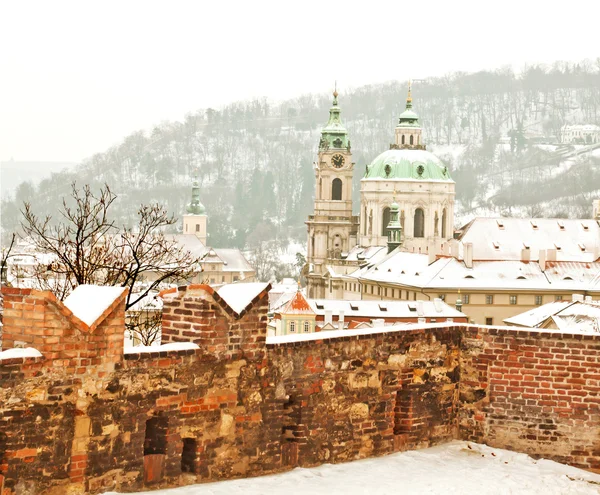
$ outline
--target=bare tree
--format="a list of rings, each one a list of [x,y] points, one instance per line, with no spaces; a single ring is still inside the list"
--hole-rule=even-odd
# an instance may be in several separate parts
[[[52,259],[47,265],[39,267],[38,282],[46,282],[46,287],[62,299],[79,284],[92,284],[129,287],[129,293],[126,303],[127,310],[164,282],[178,282],[190,279],[199,268],[198,260],[179,246],[175,240],[165,235],[163,230],[177,222],[174,217],[168,215],[164,208],[158,205],[142,205],[138,210],[139,221],[135,229],[118,228],[109,215],[110,208],[117,196],[105,184],[96,195],[87,184],[80,190],[72,183],[72,206],[64,198],[60,214],[63,219],[54,223],[50,214],[41,219],[33,212],[30,203],[24,203],[22,227],[25,235],[29,237],[39,252],[50,255]],[[141,282],[145,282],[142,290],[133,291]]]

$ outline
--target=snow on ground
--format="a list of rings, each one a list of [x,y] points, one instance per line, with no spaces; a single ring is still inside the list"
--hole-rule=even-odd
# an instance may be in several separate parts
[[[600,476],[581,470],[546,460],[534,460],[526,455],[467,442],[456,441],[444,445],[422,450],[393,454],[388,456],[334,465],[329,464],[310,469],[298,468],[283,474],[195,485],[173,489],[167,489],[142,493],[149,495],[239,495],[341,494],[381,494],[448,494],[509,495],[516,494],[539,495],[583,495],[600,493]]]

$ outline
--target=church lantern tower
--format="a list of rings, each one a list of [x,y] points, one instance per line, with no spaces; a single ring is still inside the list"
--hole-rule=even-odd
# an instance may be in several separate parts
[[[388,240],[387,244],[388,248],[388,253],[392,252],[395,249],[402,244],[402,228],[399,216],[400,212],[399,205],[394,201],[390,206],[390,220],[387,226],[388,236]]]
[[[206,247],[207,243],[207,217],[205,208],[200,201],[200,188],[197,180],[194,180],[192,184],[192,198],[190,203],[187,208],[187,214],[183,214],[183,234],[194,234]]]
[[[321,132],[318,151],[318,158],[314,165],[316,182],[314,208],[314,214],[309,216],[307,223],[308,236],[307,275],[309,286],[309,297],[325,297],[322,276],[326,271],[325,266],[341,259],[357,243],[358,217],[352,216],[352,181],[355,163],[352,163],[351,147],[347,131],[341,121],[337,89],[333,94],[333,100],[328,122]]]

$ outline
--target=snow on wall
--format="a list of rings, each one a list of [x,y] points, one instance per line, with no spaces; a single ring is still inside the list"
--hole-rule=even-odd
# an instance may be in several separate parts
[[[90,327],[115,300],[128,289],[121,287],[112,287],[89,285],[79,285],[65,300],[64,304],[74,315]]]

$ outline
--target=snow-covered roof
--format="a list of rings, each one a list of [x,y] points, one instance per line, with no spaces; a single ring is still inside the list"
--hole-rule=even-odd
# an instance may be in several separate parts
[[[530,261],[538,261],[540,250],[556,249],[556,261],[594,261],[600,257],[600,225],[592,219],[552,219],[486,218],[478,217],[462,228],[462,233],[459,239],[463,245],[473,243],[473,260],[521,260],[523,248],[528,248]]]
[[[89,285],[80,285],[64,300],[64,304],[73,314],[87,325],[90,326],[110,307],[112,303],[124,293],[128,289],[123,287],[113,287]]]
[[[419,317],[432,318],[466,318],[466,315],[438,299],[431,301],[399,301],[387,300],[383,301],[369,300],[353,300],[307,299],[308,303],[316,315],[324,315],[326,311],[332,311],[332,315],[338,315],[343,311],[345,319],[349,319],[353,317],[378,318],[415,318]]]
[[[239,283],[227,284],[219,288],[217,292],[220,297],[238,314],[242,312],[259,294],[270,285],[267,283],[255,282],[257,283]]]
[[[418,288],[476,290],[480,289],[551,290],[579,291],[590,290],[600,283],[600,262],[547,262],[544,272],[538,262],[524,262],[516,260],[473,261],[471,268],[467,267],[464,261],[449,257],[442,257],[430,263],[427,255],[417,253],[394,252],[378,263],[357,270],[347,277],[369,282],[378,282]]]
[[[231,249],[213,248],[219,258],[224,262],[223,271],[238,272],[248,272],[253,271],[252,267],[239,249]]]
[[[505,323],[525,327],[550,329],[554,328],[560,331],[568,332],[575,330],[582,332],[597,333],[600,331],[600,301],[556,301],[539,307],[504,320]]]

